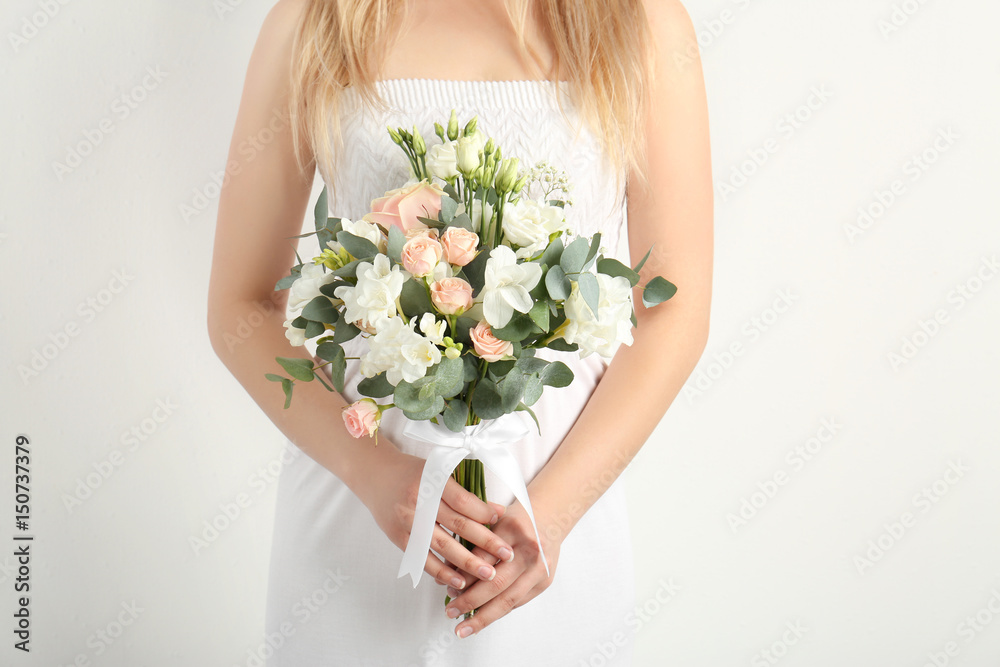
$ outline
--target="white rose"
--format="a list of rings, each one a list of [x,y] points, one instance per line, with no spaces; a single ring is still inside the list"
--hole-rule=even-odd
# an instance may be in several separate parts
[[[323,266],[310,263],[306,263],[301,268],[300,277],[293,282],[289,290],[288,305],[294,311],[299,311],[313,299],[317,296],[321,296],[320,287],[337,279],[332,273],[325,272]]]
[[[340,286],[335,291],[335,295],[345,302],[345,319],[350,322],[361,322],[362,328],[375,326],[379,319],[396,316],[396,300],[400,295],[403,283],[410,276],[396,265],[391,267],[388,256],[380,254],[374,258],[374,264],[367,262],[359,263],[357,269],[357,284],[353,286]]]
[[[360,373],[366,377],[372,377],[385,371],[387,381],[395,387],[402,380],[413,382],[426,375],[427,369],[441,361],[441,351],[428,339],[413,330],[414,320],[407,324],[397,315],[379,321],[376,327],[376,334],[369,339],[369,349],[362,357],[360,365]]]
[[[429,171],[432,175],[445,181],[460,175],[457,166],[456,141],[449,141],[444,143],[435,145],[430,148],[426,156],[426,164]]]
[[[531,262],[518,263],[513,250],[506,246],[498,246],[492,250],[486,263],[484,286],[480,294],[485,320],[494,328],[504,327],[511,319],[514,309],[524,314],[532,308],[533,301],[528,292],[536,286],[541,276],[542,270],[539,264]]]
[[[523,198],[503,212],[502,230],[507,240],[513,244],[519,246],[516,256],[523,259],[534,256],[546,248],[551,234],[568,229],[563,210],[559,207],[528,199]]]
[[[292,346],[303,346],[306,340],[305,335],[305,330],[292,325],[292,320],[290,319],[283,322],[286,329],[285,334]]]
[[[613,356],[621,344],[631,345],[633,341],[631,320],[632,310],[632,289],[628,280],[621,276],[609,276],[598,272],[597,277],[600,293],[596,318],[580,292],[578,283],[574,282],[570,296],[565,302],[565,311],[567,318],[563,331],[563,338],[569,343],[579,345],[581,359],[595,352],[608,360]]]

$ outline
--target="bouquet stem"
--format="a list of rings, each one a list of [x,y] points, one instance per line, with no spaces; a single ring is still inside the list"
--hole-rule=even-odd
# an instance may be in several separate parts
[[[482,461],[473,459],[463,459],[458,465],[452,475],[463,488],[473,493],[484,502],[486,502],[485,475]],[[475,544],[463,538],[459,538],[462,545],[470,551],[475,548]],[[475,614],[476,609],[464,614],[466,620]],[[446,606],[451,600],[450,596],[446,596],[445,601]]]

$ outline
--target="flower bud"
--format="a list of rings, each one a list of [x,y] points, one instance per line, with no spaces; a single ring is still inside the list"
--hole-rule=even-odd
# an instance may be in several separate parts
[[[484,155],[488,156],[496,150],[497,148],[496,144],[493,138],[491,137],[486,144],[484,148]]]
[[[401,145],[402,139],[399,133],[391,127],[387,127],[388,132],[393,142],[397,144],[397,145]]]
[[[440,123],[436,122],[434,123],[435,133],[442,141],[445,141],[445,130]]]
[[[414,124],[413,133],[413,140],[412,142],[415,154],[419,156],[425,155],[427,151],[426,144],[422,136],[416,126]]]
[[[458,131],[459,131],[456,111],[453,109],[450,117],[447,129],[447,135],[449,140],[454,140],[458,138]]]
[[[478,115],[469,121],[466,126],[464,130],[464,136],[470,136],[475,134],[477,126],[478,120]]]

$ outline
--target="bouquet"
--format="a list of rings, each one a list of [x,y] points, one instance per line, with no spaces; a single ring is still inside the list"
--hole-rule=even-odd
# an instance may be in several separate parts
[[[620,344],[632,344],[631,328],[636,322],[631,296],[649,252],[633,269],[602,253],[600,233],[590,238],[573,235],[566,214],[571,184],[546,162],[525,170],[477,127],[476,117],[461,128],[454,110],[446,126],[434,123],[439,142],[429,148],[418,130],[387,129],[410,162],[411,181],[373,201],[370,212],[357,221],[329,216],[326,188],[315,205],[315,233],[321,252],[310,261],[297,263],[275,289],[289,289],[289,307],[299,314],[285,322],[287,339],[296,347],[315,339],[317,359],[276,358],[288,375],[267,374],[268,379],[281,383],[289,407],[295,382],[320,381],[329,390],[343,391],[347,358],[343,345],[358,336],[367,337],[367,349],[360,355],[360,400],[343,410],[346,428],[354,437],[377,436],[383,412],[394,407],[413,423],[422,423],[423,439],[438,444],[454,433],[459,444],[510,413],[525,412],[539,425],[532,408],[546,387],[566,387],[574,378],[567,364],[537,358],[536,350],[544,348],[612,357]],[[468,451],[453,443],[449,449],[464,458],[443,454],[437,459],[460,484],[486,501],[483,456],[467,458]],[[522,479],[512,479],[504,447],[494,447],[490,466],[508,484],[532,515]],[[642,302],[649,308],[672,297],[677,287],[658,275],[642,286]],[[409,571],[418,582],[424,559],[415,557]],[[415,544],[421,516],[419,503],[410,544]],[[318,370],[327,366],[333,387]],[[527,432],[505,436],[516,441]]]

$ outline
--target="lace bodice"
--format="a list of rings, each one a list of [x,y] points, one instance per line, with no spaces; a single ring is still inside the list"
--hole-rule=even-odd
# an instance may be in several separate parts
[[[341,108],[341,127],[343,135],[343,154],[332,177],[334,194],[330,198],[330,215],[357,220],[368,212],[372,200],[405,183],[410,176],[409,164],[402,150],[389,137],[386,126],[410,128],[415,124],[430,147],[440,141],[434,134],[434,121],[445,125],[453,107],[461,124],[478,114],[478,127],[502,147],[504,157],[519,157],[524,168],[543,160],[565,173],[573,187],[569,194],[573,205],[565,212],[573,230],[582,236],[602,232],[602,245],[610,255],[617,255],[619,234],[625,219],[624,177],[617,188],[613,170],[595,135],[589,130],[570,99],[566,82],[532,81],[460,81],[436,79],[392,79],[376,82],[376,88],[391,109],[387,114],[362,106],[360,94],[351,88],[346,89]],[[567,118],[561,113],[556,96],[561,94]]]

